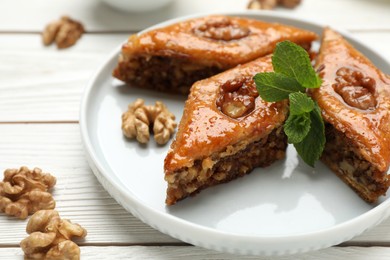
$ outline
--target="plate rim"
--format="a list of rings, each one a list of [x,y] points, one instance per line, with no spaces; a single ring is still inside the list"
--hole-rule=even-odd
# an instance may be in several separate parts
[[[279,255],[286,255],[311,251],[332,246],[348,240],[377,225],[390,215],[390,198],[364,213],[358,216],[330,227],[311,232],[285,235],[270,235],[264,236],[232,233],[197,224],[160,211],[137,200],[136,196],[131,196],[126,188],[110,178],[95,151],[88,132],[87,113],[95,83],[97,79],[113,59],[118,58],[122,44],[113,50],[98,68],[85,86],[80,105],[79,123],[82,141],[88,163],[96,177],[108,193],[125,209],[145,223],[161,232],[188,243],[206,248],[229,253],[244,255],[262,255],[266,256]],[[210,15],[253,16],[260,20],[264,18],[289,20],[322,28],[329,26],[308,19],[295,17],[290,14],[279,13],[277,14],[270,11],[246,10],[247,11],[223,12],[210,12],[194,14],[171,19],[157,24],[139,32],[138,34],[174,23],[190,19]],[[380,58],[390,66],[390,62],[380,56],[377,52],[344,30],[331,26],[345,37],[359,44]],[[325,240],[321,243],[306,243],[320,236]],[[336,234],[344,234],[349,235],[337,238]],[[291,244],[283,249],[281,245]],[[191,238],[182,234],[191,234]],[[154,220],[159,217],[159,224]],[[208,235],[208,242],[203,238]],[[170,229],[173,224],[175,232]],[[351,228],[354,232],[350,232]]]

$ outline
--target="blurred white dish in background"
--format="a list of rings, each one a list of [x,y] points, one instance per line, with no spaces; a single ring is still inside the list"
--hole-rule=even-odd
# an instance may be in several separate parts
[[[144,12],[156,10],[165,6],[172,2],[174,0],[103,0],[103,3],[104,2],[110,6],[118,10],[129,12]]]

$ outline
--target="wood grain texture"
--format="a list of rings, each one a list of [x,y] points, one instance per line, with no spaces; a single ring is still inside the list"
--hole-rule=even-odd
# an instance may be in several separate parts
[[[88,81],[99,67],[107,58],[111,52],[127,39],[128,34],[104,34],[86,35],[72,48],[59,51],[54,46],[48,47],[43,46],[39,35],[29,34],[16,35],[12,34],[0,34],[0,122],[50,122],[77,121],[79,117],[79,103],[84,89]],[[390,33],[355,33],[356,37],[360,39],[376,50],[390,61],[390,50],[387,45],[390,40]]]
[[[61,216],[80,224],[88,230],[88,236],[81,244],[92,244],[123,243],[127,244],[170,243],[177,241],[147,226],[127,212],[111,198],[98,182],[86,162],[77,124],[59,124],[49,125],[41,124],[35,125],[29,124],[11,125],[0,125],[0,171],[3,172],[7,168],[18,168],[23,165],[30,167],[39,167],[46,172],[52,173],[58,179],[53,194],[57,204],[57,209]],[[26,235],[25,231],[26,221],[8,217],[0,213],[0,245],[17,245]]]
[[[233,260],[237,259],[250,260],[297,260],[295,259],[304,260],[343,260],[347,259],[360,260],[388,260],[390,257],[390,248],[382,247],[334,247],[314,252],[297,255],[278,257],[241,256],[222,253],[191,246],[166,246],[162,247],[154,246],[136,246],[118,247],[114,246],[104,247],[83,246],[81,249],[81,259],[85,260],[106,259],[125,259],[129,260],[142,259],[148,260],[161,259],[179,260],[183,259],[200,260]],[[23,259],[23,251],[19,248],[0,248],[0,260],[19,259]]]
[[[27,121],[74,121],[78,120],[80,101],[83,90],[93,74],[115,48],[119,47],[127,38],[129,34],[84,35],[74,47],[63,50],[57,50],[55,46],[46,47],[42,46],[40,35],[28,34],[19,35],[5,34],[0,34],[0,121],[4,122]]]
[[[98,182],[89,167],[86,161],[77,124],[0,124],[0,171],[3,172],[7,168],[17,168],[23,165],[30,167],[37,167],[56,176],[57,180],[53,195],[57,202],[57,209],[62,217],[68,218],[75,222],[80,224],[88,230],[87,240],[79,242],[83,245],[94,245],[121,244],[127,245],[138,244],[163,244],[180,242],[155,230],[144,224],[127,212],[111,198]],[[0,214],[0,246],[16,246],[26,236],[25,227],[27,222]],[[361,244],[390,244],[390,219],[372,230],[346,243],[346,245]]]
[[[58,0],[54,1],[40,0],[29,1],[19,0],[2,0],[0,11],[0,31],[19,31],[24,32],[33,31],[40,32],[48,22],[66,14],[82,21],[88,31],[92,32],[103,31],[107,32],[114,31],[122,31],[139,30],[168,19],[180,16],[204,12],[244,11],[249,0],[199,0],[195,1],[189,0],[176,0],[170,5],[155,12],[139,14],[120,12],[112,9],[100,1],[92,0]],[[362,30],[370,30],[375,29],[390,30],[390,17],[388,13],[390,2],[386,0],[359,1],[353,0],[330,0],[326,1],[310,0],[305,0],[294,10],[279,8],[277,12],[289,14],[334,26],[342,26],[347,29]]]

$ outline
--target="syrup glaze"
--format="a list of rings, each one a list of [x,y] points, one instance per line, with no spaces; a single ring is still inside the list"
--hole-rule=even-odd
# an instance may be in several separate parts
[[[188,99],[186,102],[183,114],[175,140],[172,144],[165,161],[164,167],[166,173],[171,173],[183,167],[190,167],[196,159],[203,158],[217,152],[223,151],[227,146],[235,144],[243,140],[250,142],[266,136],[275,128],[280,126],[285,120],[288,112],[287,102],[280,102],[272,103],[263,101],[259,96],[255,100],[255,107],[250,113],[238,118],[232,118],[222,112],[218,107],[217,102],[221,94],[221,88],[226,82],[237,81],[241,79],[252,79],[256,73],[272,71],[271,56],[267,56],[237,67],[215,76],[198,82],[193,85]]]
[[[263,56],[272,52],[277,42],[287,40],[309,47],[311,42],[318,37],[315,33],[289,26],[273,23],[269,23],[243,18],[223,16],[207,16],[178,23],[162,28],[150,31],[140,35],[132,35],[122,49],[122,57],[129,57],[139,55],[148,55],[167,56],[188,59],[199,64],[210,66],[217,66],[221,68],[231,68],[238,64],[242,64]]]
[[[323,118],[341,132],[356,143],[363,157],[368,161],[374,164],[381,172],[388,171],[390,160],[390,79],[378,69],[365,57],[348,43],[342,36],[328,28],[324,30],[320,51],[316,61],[316,67],[320,72],[323,83],[321,87],[311,92],[312,96],[318,103],[322,111]],[[340,92],[338,88],[340,69],[351,72],[351,77],[355,75],[362,75],[362,79],[360,83],[350,84]],[[363,106],[357,102],[349,102],[350,96],[359,97],[362,93],[365,94]]]

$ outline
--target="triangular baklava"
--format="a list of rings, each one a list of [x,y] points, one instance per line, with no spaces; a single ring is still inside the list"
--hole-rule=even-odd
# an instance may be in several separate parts
[[[143,88],[162,90],[174,93],[187,93],[192,84],[198,80],[206,78],[233,67],[239,64],[243,64],[272,52],[277,42],[289,40],[309,49],[312,41],[317,38],[315,33],[290,26],[274,23],[270,23],[244,18],[214,15],[185,21],[162,28],[152,30],[142,34],[131,36],[127,43],[123,45],[118,64],[113,73],[115,77],[131,85]]]
[[[271,56],[266,56],[196,83],[192,87],[188,100],[186,101],[183,114],[176,137],[169,151],[164,163],[165,179],[168,183],[166,203],[170,205],[207,187],[226,182],[251,172],[254,167],[266,167],[275,161],[284,157],[287,143],[282,127],[288,113],[288,106],[286,101],[273,103],[263,101],[258,95],[253,77],[256,73],[272,71]]]
[[[326,164],[347,184],[366,201],[372,203],[377,201],[378,197],[385,194],[388,189],[390,182],[387,172],[389,168],[390,158],[390,78],[379,70],[361,53],[354,48],[338,33],[326,27],[324,31],[321,46],[315,66],[323,80],[322,86],[312,92],[312,96],[318,103],[326,124],[326,145],[321,160]]]

